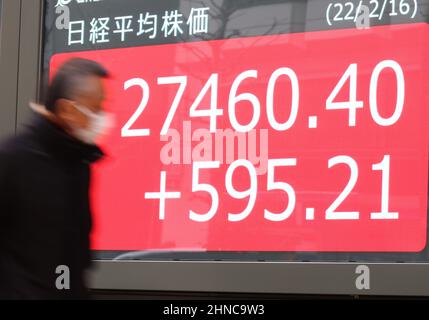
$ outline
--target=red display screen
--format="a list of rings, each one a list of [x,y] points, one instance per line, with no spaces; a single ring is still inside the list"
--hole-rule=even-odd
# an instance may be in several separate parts
[[[78,56],[98,61],[111,71],[112,78],[106,82],[108,97],[104,107],[116,117],[114,129],[98,142],[108,156],[93,167],[91,198],[94,216],[93,250],[146,250],[153,249],[231,251],[396,252],[417,252],[425,249],[427,236],[428,159],[429,126],[428,101],[428,57],[429,27],[424,23],[373,27],[363,30],[349,29],[303,32],[206,41],[202,41],[55,54],[50,61],[51,73],[68,58]]]

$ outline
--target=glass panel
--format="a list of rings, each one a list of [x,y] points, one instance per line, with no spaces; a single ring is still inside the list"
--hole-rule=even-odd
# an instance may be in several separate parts
[[[427,261],[428,167],[428,51],[429,31],[427,21],[429,0],[368,1],[302,0],[220,0],[176,1],[102,0],[98,1],[48,0],[45,4],[45,74],[52,74],[61,63],[76,56],[99,61],[111,71],[112,77],[106,83],[108,95],[105,108],[116,116],[115,128],[98,142],[109,156],[94,167],[91,197],[96,228],[92,238],[96,257],[103,259],[151,259],[313,261]]]

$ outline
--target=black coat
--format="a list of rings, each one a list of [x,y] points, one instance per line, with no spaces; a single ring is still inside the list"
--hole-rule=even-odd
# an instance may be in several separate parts
[[[89,145],[72,138],[59,128],[41,115],[35,114],[32,122],[22,133],[3,142],[0,147],[0,298],[13,299],[54,299],[71,298],[75,299],[88,298],[84,280],[84,272],[90,265],[89,235],[91,228],[91,218],[88,194],[90,178],[90,163],[102,157],[103,153],[98,147]],[[56,268],[61,265],[67,266],[70,271],[70,290],[58,290],[56,286],[57,277]]]

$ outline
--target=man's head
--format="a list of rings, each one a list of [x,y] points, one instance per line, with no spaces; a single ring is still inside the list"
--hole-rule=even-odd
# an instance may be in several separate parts
[[[93,143],[96,137],[100,132],[105,120],[105,115],[102,108],[102,104],[105,97],[104,90],[103,79],[109,76],[107,70],[99,64],[93,61],[78,58],[74,58],[64,63],[59,69],[53,78],[48,87],[45,98],[45,107],[53,116],[53,120],[60,126],[70,135],[87,143]]]

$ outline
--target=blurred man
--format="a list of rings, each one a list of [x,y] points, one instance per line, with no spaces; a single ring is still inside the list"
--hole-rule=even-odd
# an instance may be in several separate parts
[[[106,126],[107,114],[101,109],[104,98],[103,79],[109,75],[102,66],[92,61],[81,59],[72,59],[62,65],[52,80],[46,93],[45,106],[32,106],[35,111],[33,120],[23,133],[2,143],[0,149],[0,299],[84,299],[88,297],[83,274],[90,264],[90,251],[89,237],[91,226],[90,204],[88,196],[90,176],[90,164],[103,156],[102,152],[95,144],[95,140]]]

